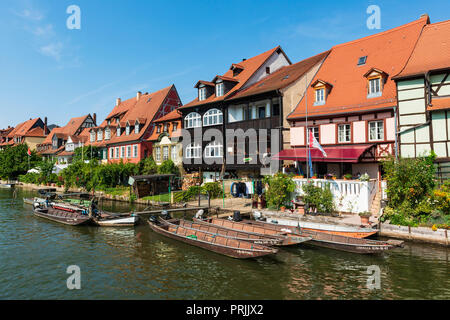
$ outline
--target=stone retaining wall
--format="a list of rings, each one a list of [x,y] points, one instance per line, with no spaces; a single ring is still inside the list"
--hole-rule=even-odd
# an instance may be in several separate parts
[[[414,227],[400,226],[382,223],[380,223],[379,229],[380,227],[379,235],[383,236],[396,238],[408,240],[417,241],[440,244],[440,245],[449,246],[449,240],[448,235],[449,231],[444,229],[438,229],[434,232],[431,228],[423,227]]]

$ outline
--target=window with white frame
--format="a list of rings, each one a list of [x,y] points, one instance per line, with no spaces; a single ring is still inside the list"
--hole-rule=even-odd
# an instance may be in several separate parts
[[[90,142],[95,142],[95,138],[96,134],[95,131],[91,131],[90,136]]]
[[[216,84],[216,96],[219,97],[224,95],[224,84],[223,82],[219,82],[217,83]]]
[[[201,127],[201,115],[195,112],[191,112],[184,118],[185,128],[192,128]]]
[[[314,105],[320,105],[325,103],[325,88],[320,88],[315,90],[315,101]]]
[[[204,87],[200,87],[198,90],[199,101],[205,100],[206,98],[206,88]]]
[[[382,120],[380,121],[375,121],[369,122],[369,141],[375,141],[384,140],[384,121]]]
[[[131,146],[127,146],[127,158],[131,158]]]
[[[172,132],[175,132],[177,129],[178,124],[179,123],[175,122],[174,121],[173,126]]]
[[[319,141],[319,127],[310,127],[309,129],[313,134],[313,136],[317,139],[315,140]],[[309,139],[309,136],[308,137]]]
[[[155,148],[155,157],[156,161],[159,161],[157,162],[161,161],[161,150],[158,146],[158,148]]]
[[[121,148],[121,158],[124,158],[125,156],[125,148],[123,145]]]
[[[351,125],[349,124],[343,124],[338,126],[338,142],[340,143],[351,142]]]
[[[369,79],[369,88],[368,97],[376,97],[381,96],[382,93],[381,88],[381,78],[375,78],[373,79]]]
[[[117,131],[116,134],[119,138],[121,134],[121,128],[119,127],[117,127]]]
[[[223,120],[223,116],[222,112],[218,109],[209,109],[203,116],[203,126],[207,126],[214,125],[222,124]]]
[[[192,143],[186,147],[186,158],[200,158],[201,156],[201,146],[198,144],[196,144]]]
[[[156,126],[157,130],[156,128],[156,133],[160,133],[161,131],[161,125],[158,125]]]
[[[210,143],[205,147],[205,157],[209,158],[216,157],[222,157],[222,153],[223,147],[221,143],[217,141],[214,141]]]
[[[135,124],[135,126],[134,130],[135,134],[138,134],[140,129],[140,125],[137,121]]]
[[[119,147],[116,147],[115,150],[115,157],[116,159],[120,157],[119,152]]]
[[[105,140],[109,140],[111,137],[111,131],[108,127],[105,131]]]
[[[172,146],[171,149],[171,159],[174,161],[176,161],[177,157],[177,148],[176,146]]]
[[[133,145],[133,158],[137,158],[138,156],[138,145]]]
[[[167,123],[165,123],[163,127],[163,132],[168,132],[169,130],[169,124]]]
[[[103,131],[101,130],[100,129],[97,133],[97,140],[100,141],[103,139]]]
[[[130,133],[130,127],[128,123],[126,126],[126,135],[129,135]]]
[[[167,146],[163,146],[163,161],[168,160],[169,158],[169,147]]]

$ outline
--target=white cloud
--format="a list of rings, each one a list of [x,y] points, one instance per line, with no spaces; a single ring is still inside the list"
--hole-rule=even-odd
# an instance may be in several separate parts
[[[44,55],[50,57],[54,58],[55,60],[60,61],[61,59],[62,52],[63,48],[63,44],[61,42],[57,42],[55,43],[51,43],[47,45],[43,46],[40,47],[39,52]]]
[[[37,36],[42,37],[49,37],[54,35],[53,26],[52,24],[49,24],[45,26],[38,26],[31,30],[32,33]]]
[[[22,18],[29,20],[38,21],[42,21],[40,20],[44,19],[44,15],[38,10],[29,8],[27,8],[19,12],[14,12],[16,15]]]

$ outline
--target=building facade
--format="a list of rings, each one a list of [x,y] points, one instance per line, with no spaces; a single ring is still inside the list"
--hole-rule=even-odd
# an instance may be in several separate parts
[[[39,118],[34,118],[36,119],[31,119],[19,124],[4,137],[3,136],[4,142],[0,146],[1,149],[7,146],[13,146],[19,144],[27,144],[31,150],[36,150],[37,146],[38,145],[43,142],[49,132],[47,126],[47,118],[43,121]]]

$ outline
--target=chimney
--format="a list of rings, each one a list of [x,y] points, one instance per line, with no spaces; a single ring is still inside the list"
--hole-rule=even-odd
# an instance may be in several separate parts
[[[118,106],[121,102],[121,98],[117,98],[116,101],[116,106]]]
[[[47,117],[45,117],[44,120],[44,135],[47,135]]]
[[[246,58],[243,58],[242,61],[246,61]]]
[[[93,118],[94,126],[97,126],[96,121],[96,113],[93,113]]]
[[[138,102],[140,98],[142,94],[142,93],[143,92],[139,91],[137,93],[136,99]]]

